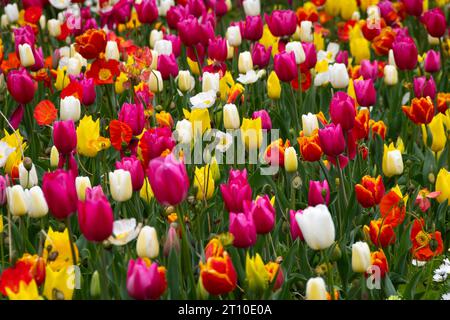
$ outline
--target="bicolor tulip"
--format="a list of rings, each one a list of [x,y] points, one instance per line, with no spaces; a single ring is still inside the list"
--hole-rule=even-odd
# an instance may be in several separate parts
[[[307,281],[306,288],[306,299],[309,300],[327,300],[327,295],[326,286],[324,281],[322,277],[317,277],[315,278],[311,278]]]
[[[141,258],[134,260],[130,260],[128,265],[126,285],[128,293],[132,298],[139,300],[156,300],[163,294],[167,287],[166,276],[166,269],[163,267],[159,267],[156,261],[150,264],[145,260]]]
[[[369,208],[379,204],[385,192],[385,189],[382,178],[380,175],[376,178],[367,175],[361,178],[361,183],[355,185],[355,189],[356,197],[361,206],[365,208]]]
[[[207,292],[213,295],[219,295],[231,292],[237,287],[237,274],[230,257],[227,252],[223,252],[222,254],[208,257],[205,264],[200,261],[200,277],[202,285]]]
[[[386,177],[391,177],[395,175],[399,175],[403,173],[404,168],[403,163],[402,153],[400,149],[396,148],[392,142],[389,146],[384,145],[384,149],[382,167],[383,172]]]

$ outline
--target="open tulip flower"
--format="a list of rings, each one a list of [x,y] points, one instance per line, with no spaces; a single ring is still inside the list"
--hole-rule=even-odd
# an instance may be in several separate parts
[[[0,299],[212,300],[251,299],[331,300],[450,299],[449,247],[450,243],[450,0],[350,0],[272,1],[250,0],[0,0]]]

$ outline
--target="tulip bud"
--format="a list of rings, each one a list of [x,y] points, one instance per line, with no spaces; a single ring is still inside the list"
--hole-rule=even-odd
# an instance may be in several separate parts
[[[177,225],[176,223],[172,223],[169,228],[164,246],[164,254],[166,257],[169,256],[171,249],[175,249],[178,253],[180,249],[180,245],[179,238],[177,232]]]
[[[108,60],[114,60],[119,61],[120,59],[120,55],[116,41],[108,41],[106,45],[105,52],[105,59]]]
[[[114,200],[119,202],[123,202],[129,200],[132,196],[132,183],[131,176],[130,172],[122,169],[119,169],[109,173],[109,180],[111,195]]]
[[[6,14],[2,14],[4,15],[1,15],[0,22],[0,26],[2,29],[6,29],[8,27],[9,23],[8,16]]]
[[[157,70],[158,60],[158,52],[154,50],[151,50],[152,57],[152,61],[150,67],[151,70],[155,70],[155,71]]]
[[[67,74],[70,75],[79,75],[81,72],[82,65],[79,59],[75,58],[69,58],[68,61],[67,70]]]
[[[28,215],[32,218],[40,218],[47,215],[49,209],[42,190],[39,186],[35,186],[30,189],[25,191],[25,196],[27,203],[28,211]]]
[[[7,193],[6,193],[9,182],[8,176],[6,176],[6,179],[4,176],[0,176],[0,206],[2,206],[6,203],[7,199]]]
[[[29,188],[37,185],[38,183],[38,179],[35,166],[31,162],[31,168],[25,168],[24,164],[26,159],[25,157],[24,162],[20,163],[19,168],[19,177],[20,183],[23,188]]]
[[[61,33],[61,23],[59,20],[55,19],[49,19],[47,23],[47,28],[50,36],[54,37],[58,37]]]
[[[42,31],[43,30],[45,29],[47,24],[46,17],[44,14],[42,14],[39,20],[39,24]]]
[[[82,201],[85,201],[86,191],[87,188],[91,188],[91,183],[89,177],[85,177],[81,176],[75,178],[75,183],[78,199]]]
[[[17,3],[13,3],[15,4],[9,4],[4,7],[4,11],[8,19],[9,23],[13,23],[19,20],[19,12],[18,8]]]
[[[155,51],[159,54],[157,55],[171,55],[173,51],[172,47],[172,43],[170,40],[160,39],[162,40],[158,40],[155,42],[154,51]]]
[[[318,119],[316,115],[311,113],[306,114],[308,115],[302,115],[302,126],[304,135],[309,137],[310,136],[312,135],[315,130],[319,128]]]
[[[153,29],[150,34],[149,42],[152,49],[154,48],[155,44],[158,40],[162,40],[164,35],[162,31],[159,31],[155,29]]]
[[[93,274],[91,279],[90,288],[90,293],[91,297],[96,298],[100,297],[101,294],[100,279],[98,271],[96,270]]]
[[[160,92],[163,90],[163,81],[162,76],[160,72],[156,70],[152,70],[150,74],[148,82],[149,88],[151,91],[155,93]]]
[[[304,210],[302,214],[297,214],[295,218],[299,226],[304,238],[308,245],[314,250],[322,250],[331,246],[335,239],[335,230],[334,223],[326,205],[320,204],[314,207],[309,207]]]
[[[352,267],[353,271],[359,273],[363,273],[367,271],[367,270],[371,265],[371,256],[369,247],[367,243],[359,241],[359,242],[354,243],[352,246]]]
[[[178,87],[179,90],[184,93],[190,91],[194,88],[195,84],[195,80],[194,78],[188,70],[182,70],[180,71],[179,71],[177,79],[176,79]]]
[[[324,280],[320,277],[315,277],[317,278],[310,278],[307,283],[306,288],[306,299],[309,300],[327,300],[327,293],[325,284]]]
[[[31,46],[27,43],[23,43],[25,44],[19,44],[18,48],[19,50],[19,54],[21,65],[24,67],[29,67],[34,65],[35,64],[35,60]]]
[[[25,193],[23,187],[20,185],[15,185],[12,187],[8,187],[6,192],[9,210],[13,216],[21,216],[26,214],[28,210],[28,208]]]
[[[242,4],[244,9],[245,15],[248,16],[258,16],[260,15],[261,7],[260,0],[244,0]]]
[[[292,147],[287,147],[284,154],[284,162],[285,170],[288,172],[296,172],[298,167],[298,161],[296,152],[294,148]]]
[[[152,227],[148,226],[144,226],[141,230],[138,237],[136,246],[136,250],[139,257],[153,259],[159,256],[159,244],[156,229]]]
[[[79,120],[81,112],[80,103],[79,99],[73,96],[68,96],[60,100],[60,119],[63,120],[72,120],[75,122]]]
[[[291,42],[287,43],[286,48],[286,52],[294,52],[295,56],[296,63],[297,65],[303,63],[305,60],[306,59],[304,50],[302,45],[301,42],[295,41],[293,42]]]
[[[385,65],[384,70],[384,81],[386,85],[394,85],[398,83],[398,73],[396,67],[392,65]]]
[[[223,120],[225,129],[238,129],[240,126],[240,120],[239,113],[235,104],[225,104],[223,108]]]
[[[192,124],[189,120],[185,119],[182,120],[177,122],[176,126],[177,140],[182,143],[186,143],[190,144],[193,138],[193,131]]]
[[[202,91],[205,92],[212,90],[213,91],[218,92],[220,87],[220,77],[219,73],[214,73],[204,72],[202,76]]]
[[[349,76],[345,64],[339,63],[335,63],[329,68],[330,76],[330,82],[333,87],[338,89],[347,87],[349,83]]]
[[[253,63],[251,55],[252,54],[248,51],[244,51],[246,52],[241,52],[239,55],[238,65],[239,73],[244,74],[246,74],[248,71],[253,69]]]
[[[232,47],[237,47],[241,44],[242,40],[242,39],[239,26],[229,26],[226,33],[226,37],[229,43]]]

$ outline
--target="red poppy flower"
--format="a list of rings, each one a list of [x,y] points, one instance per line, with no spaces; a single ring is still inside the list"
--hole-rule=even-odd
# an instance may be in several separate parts
[[[41,100],[37,105],[34,110],[34,117],[38,125],[42,126],[46,125],[50,125],[56,120],[57,116],[57,110],[54,105],[50,100]]]
[[[114,60],[109,60],[107,61],[103,59],[97,59],[91,66],[90,70],[85,74],[89,78],[93,78],[96,85],[97,84],[109,84],[113,83],[115,77],[119,76],[120,72],[119,69],[119,65],[118,61]]]
[[[110,140],[113,147],[117,150],[121,151],[124,144],[127,145],[129,144],[132,138],[132,130],[130,126],[124,122],[117,120],[112,120],[109,125],[110,136]]]
[[[436,231],[432,233],[429,233],[424,230],[425,225],[424,220],[421,218],[415,220],[412,227],[411,232],[410,239],[412,243],[411,251],[414,258],[420,261],[427,261],[440,254],[443,252],[443,243],[440,231]]]

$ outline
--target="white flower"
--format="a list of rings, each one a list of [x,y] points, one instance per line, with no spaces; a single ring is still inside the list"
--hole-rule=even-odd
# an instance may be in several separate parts
[[[227,151],[232,144],[233,142],[233,137],[230,133],[226,133],[221,131],[218,131],[215,133],[216,141],[220,141],[219,142],[216,146],[216,150],[223,153]]]
[[[237,79],[237,81],[243,84],[251,84],[256,82],[259,78],[257,73],[253,70],[249,70],[246,74],[239,74],[239,76]]]
[[[327,51],[321,50],[317,53],[317,61],[320,61],[327,58],[328,62],[334,62],[336,56],[339,51],[339,44],[332,42],[330,42],[327,47]]]
[[[15,148],[10,147],[6,142],[2,141],[0,141],[0,168],[4,167],[8,158],[9,157],[11,153],[15,151]]]
[[[71,2],[71,0],[49,0],[50,3],[53,7],[62,10],[60,9],[65,9],[70,6]]]
[[[411,262],[413,266],[419,267],[423,267],[427,262],[426,261],[422,261],[414,259]]]
[[[450,300],[450,291],[449,293],[443,294],[441,298],[443,300]]]
[[[114,221],[113,226],[113,235],[108,238],[109,242],[114,245],[119,246],[125,245],[136,238],[139,234],[142,227],[142,222],[136,225],[136,221],[135,217],[130,219],[123,219]]]
[[[167,13],[167,12],[170,8],[171,7],[175,5],[175,4],[173,0],[158,0],[157,2],[159,15],[163,17],[165,17]]]
[[[176,127],[176,135],[178,142],[185,143],[191,143],[191,141],[193,137],[193,129],[192,124],[189,120],[185,119],[182,120],[177,122]]]
[[[201,92],[194,96],[190,98],[190,102],[192,105],[191,109],[203,109],[211,107],[214,104],[217,97],[216,93],[214,90],[210,90],[206,92]]]
[[[333,220],[327,206],[321,204],[314,207],[309,207],[304,210],[302,214],[297,213],[295,218],[309,247],[315,250],[322,250],[331,246],[335,240],[335,228]]]
[[[162,39],[160,39],[156,41],[154,45],[154,50],[160,55],[171,55],[172,53],[172,42],[168,40]]]

